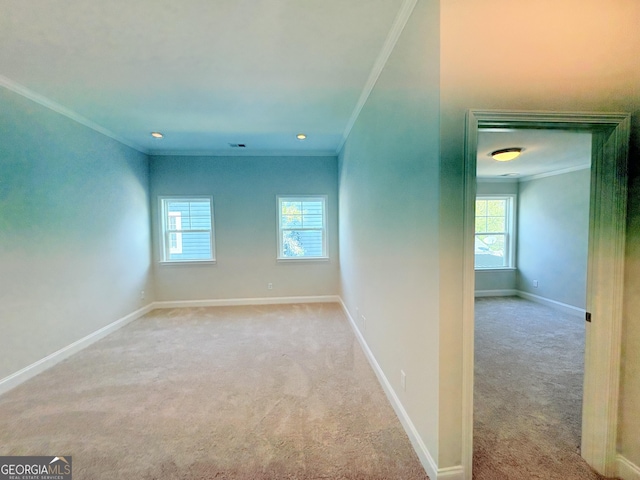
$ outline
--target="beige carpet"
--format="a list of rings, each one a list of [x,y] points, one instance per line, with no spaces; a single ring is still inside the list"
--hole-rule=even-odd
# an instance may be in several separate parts
[[[426,475],[338,305],[336,304],[158,310],[127,326],[40,375],[0,397],[0,455],[73,455],[74,480],[131,479],[427,479]]]
[[[594,480],[603,478],[594,472],[579,455],[583,372],[584,364],[584,320],[578,317],[561,313],[557,310],[515,297],[501,298],[480,298],[476,300],[475,332],[474,443],[474,478],[481,480],[522,479]]]

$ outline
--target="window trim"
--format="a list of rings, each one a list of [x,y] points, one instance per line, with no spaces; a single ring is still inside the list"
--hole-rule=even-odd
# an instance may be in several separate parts
[[[306,262],[329,261],[328,240],[328,230],[327,211],[328,195],[277,195],[276,200],[277,230],[276,228],[277,244],[277,251],[276,260],[279,262]],[[323,256],[284,257],[283,253],[282,230],[283,232],[281,210],[283,201],[313,201],[316,200],[322,200],[322,250]]]
[[[214,209],[213,197],[205,195],[191,195],[187,196],[179,195],[170,195],[166,196],[158,196],[158,201],[160,221],[160,227],[159,231],[160,239],[159,244],[160,252],[160,264],[165,265],[200,264],[212,264],[216,263],[215,235],[215,227],[214,222],[215,218]],[[208,200],[210,206],[211,230],[185,230],[188,232],[210,232],[210,258],[204,259],[169,259],[169,251],[170,247],[169,234],[172,233],[167,230],[168,217],[165,206],[167,201],[176,201],[189,202],[194,201],[199,202]]]
[[[475,253],[474,256],[474,271],[485,271],[516,270],[516,238],[517,234],[516,230],[517,200],[517,194],[476,194],[476,200],[507,200],[507,210],[506,215],[505,230],[504,234],[506,238],[505,245],[507,264],[493,267],[479,267],[475,265]],[[476,233],[474,227],[474,246],[477,235],[483,235],[487,233]],[[476,217],[475,202],[474,203],[474,226]]]

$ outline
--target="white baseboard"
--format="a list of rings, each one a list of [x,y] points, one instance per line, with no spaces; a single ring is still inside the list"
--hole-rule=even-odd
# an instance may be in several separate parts
[[[475,297],[490,297],[511,296],[517,296],[517,290],[513,289],[501,289],[497,290],[475,290]]]
[[[518,290],[516,292],[517,296],[539,303],[555,308],[559,309],[566,313],[584,318],[586,310],[564,303],[526,292]]]
[[[103,338],[118,329],[137,319],[149,312],[153,309],[153,303],[146,306],[133,312],[90,334],[20,370],[0,380],[0,395],[6,392],[48,369],[65,359]]]
[[[463,466],[455,466],[453,467],[443,468],[438,470],[437,480],[465,480],[464,471]]]
[[[247,298],[225,299],[193,300],[169,301],[164,301],[154,302],[152,305],[154,309],[183,308],[188,307],[238,306],[257,305],[289,304],[306,303],[340,303],[340,297],[336,295],[325,295],[323,296],[304,296],[282,297],[269,297]]]
[[[432,479],[446,478],[450,480],[454,480],[454,477],[440,477],[438,472],[437,465],[417,431],[415,427],[373,354],[342,299],[338,297],[341,306],[350,323],[356,337],[362,348],[384,391],[410,440],[417,455],[428,476]]]
[[[628,460],[623,456],[618,454],[616,458],[616,474],[620,479],[625,480],[640,480],[640,467],[634,464]]]

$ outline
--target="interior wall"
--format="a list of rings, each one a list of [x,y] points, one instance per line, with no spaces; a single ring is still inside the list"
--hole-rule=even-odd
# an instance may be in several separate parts
[[[640,160],[638,153],[640,102],[640,67],[637,61],[640,41],[637,25],[640,20],[640,3],[631,1],[611,2],[604,0],[567,0],[560,2],[545,0],[514,2],[510,0],[449,0],[441,3],[441,196],[440,251],[441,317],[440,325],[441,377],[451,377],[450,389],[444,389],[440,399],[440,458],[443,466],[461,464],[462,381],[462,302],[463,182],[465,115],[469,108],[479,109],[626,112],[632,113],[632,147],[630,161],[632,165]],[[622,421],[637,415],[640,404],[640,390],[637,372],[640,367],[640,332],[637,328],[637,293],[640,289],[640,271],[637,260],[638,224],[636,220],[640,207],[631,189],[627,251],[625,294],[623,368],[621,391],[619,451],[635,464],[640,466],[640,440]],[[635,167],[631,172],[631,186],[637,186],[639,172]],[[493,30],[486,25],[501,25]],[[478,42],[490,47],[478,48]]]
[[[210,157],[153,156],[151,160],[151,205],[154,266],[157,300],[164,301],[331,295],[338,294],[338,277],[339,261],[338,242],[337,157]],[[158,209],[158,196],[209,195],[213,197],[216,264],[160,264],[160,239]],[[277,262],[277,195],[317,195],[327,195],[328,247],[329,260]],[[268,282],[273,284],[272,291],[267,288]]]
[[[0,286],[0,323],[4,341],[0,353],[0,380],[153,301],[152,283],[150,279],[148,160],[146,156],[4,88],[0,88]]]
[[[346,306],[434,460],[437,460],[438,438],[438,234],[438,63],[438,1],[419,0],[341,152],[339,165],[341,294]],[[406,390],[401,387],[400,370],[406,372]]]
[[[482,292],[504,290],[516,290],[516,269],[485,269],[485,270],[475,270],[475,288],[476,292]],[[481,195],[518,194],[518,182],[514,180],[508,181],[492,181],[488,179],[479,178],[477,181],[477,195]],[[516,232],[516,239],[519,237]]]
[[[578,171],[520,182],[520,190],[518,206],[518,215],[517,282],[519,290],[582,309],[586,309],[586,288],[589,232],[590,168]],[[533,286],[534,280],[538,281],[538,287]]]

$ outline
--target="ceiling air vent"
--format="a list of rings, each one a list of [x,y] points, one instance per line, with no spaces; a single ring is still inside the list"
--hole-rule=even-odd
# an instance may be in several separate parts
[[[229,143],[229,146],[232,148],[246,148],[246,144],[240,143]]]

